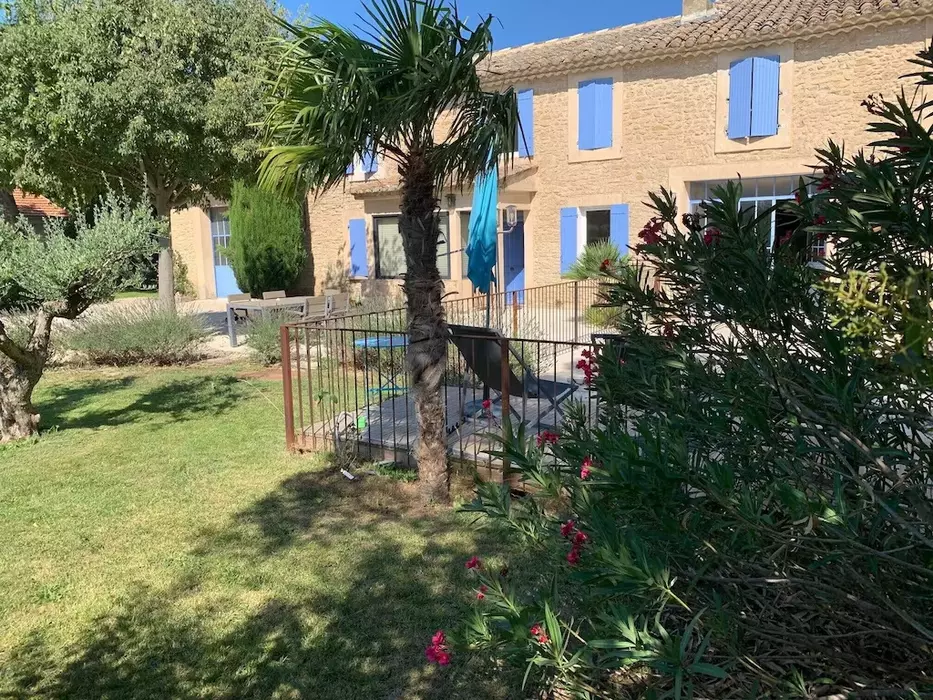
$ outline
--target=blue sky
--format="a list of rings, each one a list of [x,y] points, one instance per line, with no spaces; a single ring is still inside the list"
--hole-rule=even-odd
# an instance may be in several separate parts
[[[493,14],[500,24],[495,27],[495,48],[512,46],[663,17],[679,15],[682,0],[459,0],[458,4],[461,14],[465,17]],[[323,17],[342,25],[355,26],[362,2],[358,0],[282,0],[289,9]]]

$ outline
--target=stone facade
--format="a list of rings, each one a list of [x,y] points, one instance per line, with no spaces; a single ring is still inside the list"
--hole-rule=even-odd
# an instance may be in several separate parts
[[[560,209],[629,205],[630,244],[651,213],[644,205],[648,192],[665,185],[686,203],[689,183],[738,177],[751,178],[809,174],[815,150],[832,138],[851,151],[865,146],[870,137],[865,130],[868,115],[859,103],[870,93],[894,94],[911,68],[907,61],[929,40],[933,26],[928,18],[914,16],[902,22],[866,22],[855,28],[750,47],[730,46],[719,51],[712,47],[649,61],[622,61],[617,66],[586,73],[557,71],[529,82],[515,82],[514,87],[534,89],[534,158],[517,159],[500,192],[501,206],[513,204],[525,213],[525,287],[560,282]],[[302,284],[307,290],[351,286],[368,295],[397,293],[398,280],[348,279],[349,220],[367,220],[369,271],[374,272],[373,216],[398,212],[397,173],[391,163],[381,163],[379,172],[368,179],[358,174],[342,187],[310,201],[310,263]],[[747,143],[731,141],[725,136],[729,62],[737,57],[766,54],[782,55],[779,134]],[[575,148],[576,82],[583,74],[616,78],[616,147],[598,157],[581,158]],[[195,246],[187,238],[197,233],[206,216],[190,210],[173,216],[173,237],[178,251],[186,260],[199,294],[211,295],[210,241]],[[450,213],[450,250],[460,249],[459,212],[470,208],[472,192],[440,192],[441,209]],[[459,255],[452,255],[448,292],[469,294],[468,282],[463,281]],[[572,41],[537,44],[541,52],[573,51]],[[549,64],[561,64],[560,57],[549,56]]]

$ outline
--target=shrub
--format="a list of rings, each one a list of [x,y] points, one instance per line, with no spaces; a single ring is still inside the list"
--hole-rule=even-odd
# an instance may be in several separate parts
[[[297,280],[304,266],[306,255],[304,243],[301,209],[297,203],[252,186],[239,182],[234,185],[229,216],[231,237],[228,252],[237,283],[241,290],[257,297],[267,291],[291,288]]]
[[[623,253],[613,241],[602,241],[586,245],[578,258],[571,266],[566,277],[573,280],[591,280],[601,278],[605,273],[607,267],[616,268],[621,265],[629,265],[628,256]]]
[[[257,360],[266,366],[270,366],[281,362],[281,348],[280,329],[283,324],[295,320],[295,316],[279,313],[272,313],[249,318],[246,328],[247,337],[246,343],[252,351]]]
[[[794,222],[773,251],[758,218],[740,210],[741,183],[718,189],[699,217],[680,217],[670,192],[651,196],[657,216],[643,229],[638,250],[647,266],[614,273],[605,300],[618,307],[625,341],[582,359],[599,399],[594,415],[575,405],[557,434],[527,435],[522,427],[506,436],[504,449],[519,477],[535,487],[529,497],[513,502],[508,485],[482,484],[468,510],[507,527],[538,555],[539,568],[523,577],[470,560],[483,599],[459,633],[432,638],[427,657],[445,662],[466,650],[519,664],[552,696],[686,698],[924,697],[933,691],[933,515],[930,510],[933,409],[933,261],[929,254],[933,138],[927,128],[931,103],[912,109],[903,95],[895,103],[869,99],[876,154],[847,157],[834,143],[818,153],[820,167],[813,193],[804,181],[781,217]],[[806,263],[809,242],[826,235],[836,249],[823,272]],[[921,83],[933,83],[933,53],[920,53]],[[648,264],[662,284],[648,288]]]
[[[135,303],[106,308],[86,319],[65,335],[64,342],[65,346],[96,364],[120,366],[134,364],[168,365],[189,363],[200,358],[199,346],[208,333],[197,316],[164,311],[156,302],[135,302]]]

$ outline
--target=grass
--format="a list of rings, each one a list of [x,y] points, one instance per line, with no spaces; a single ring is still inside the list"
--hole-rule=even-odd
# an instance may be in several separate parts
[[[48,433],[36,441],[0,449],[0,697],[75,699],[313,698],[319,700],[516,697],[513,677],[488,676],[476,665],[427,666],[422,651],[433,630],[449,627],[473,603],[464,561],[496,534],[479,532],[448,509],[424,509],[414,496],[415,485],[389,476],[369,476],[358,482],[347,482],[320,457],[289,455],[284,451],[279,384],[239,378],[235,368],[186,368],[52,372],[40,385],[37,400]]]
[[[115,299],[128,299],[151,298],[158,298],[158,290],[126,290],[115,294]]]

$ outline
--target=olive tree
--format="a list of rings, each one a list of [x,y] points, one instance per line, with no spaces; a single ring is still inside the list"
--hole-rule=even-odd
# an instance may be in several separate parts
[[[75,319],[95,303],[110,299],[131,277],[132,267],[141,256],[155,252],[157,236],[164,234],[164,225],[153,217],[148,206],[131,204],[111,194],[94,211],[91,225],[82,216],[69,223],[60,219],[47,219],[43,235],[37,236],[32,226],[22,218],[14,224],[0,221],[0,443],[31,436],[37,432],[39,418],[32,405],[32,393],[42,375],[49,357],[52,326],[56,318]]]
[[[81,209],[117,182],[134,198],[148,203],[166,221],[173,210],[201,203],[207,194],[227,198],[233,178],[251,176],[257,164],[257,136],[270,36],[276,31],[273,19],[275,0],[0,0],[0,129],[0,170],[11,173],[14,183],[66,203],[77,199]],[[165,306],[174,307],[170,230],[162,237],[159,265],[160,296]],[[0,189],[6,178],[0,173]]]

